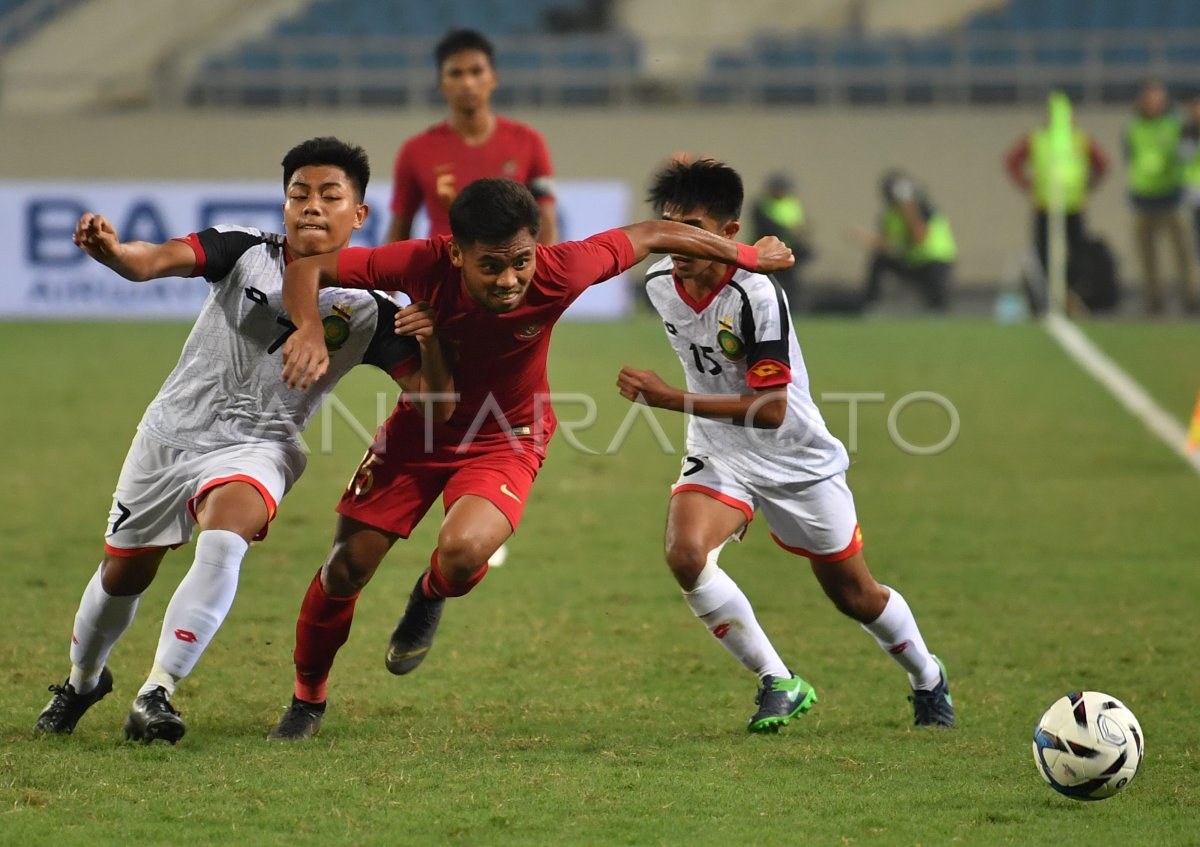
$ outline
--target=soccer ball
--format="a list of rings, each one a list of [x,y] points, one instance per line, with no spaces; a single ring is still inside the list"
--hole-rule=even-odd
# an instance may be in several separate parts
[[[1136,775],[1144,754],[1144,737],[1137,719],[1123,703],[1107,694],[1092,691],[1070,693],[1053,703],[1040,719],[1034,733],[1032,752],[1040,774],[1053,789],[1068,797],[1079,800],[1100,800],[1111,796],[1125,787]]]

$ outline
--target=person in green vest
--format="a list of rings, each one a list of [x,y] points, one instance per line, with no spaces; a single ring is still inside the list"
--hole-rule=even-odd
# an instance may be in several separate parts
[[[1134,216],[1134,234],[1146,286],[1147,310],[1152,314],[1161,314],[1165,307],[1163,287],[1158,264],[1157,241],[1163,233],[1169,238],[1174,253],[1184,309],[1192,313],[1200,306],[1192,283],[1190,262],[1179,212],[1183,183],[1183,164],[1180,159],[1181,126],[1177,116],[1170,111],[1167,93],[1160,83],[1152,81],[1143,85],[1136,104],[1136,114],[1125,130],[1124,149],[1128,173],[1128,188]]]
[[[1049,122],[1017,140],[1005,157],[1006,170],[1014,183],[1028,196],[1033,208],[1033,233],[1036,252],[1043,271],[1047,272],[1050,211],[1054,203],[1054,181],[1057,165],[1062,167],[1062,199],[1065,221],[1068,267],[1079,254],[1086,240],[1085,210],[1090,196],[1106,175],[1109,165],[1108,158],[1096,142],[1083,130],[1075,126],[1072,119],[1070,146],[1065,162],[1057,162]],[[1057,92],[1052,97],[1066,97]]]
[[[1196,96],[1190,101],[1188,109],[1189,119],[1182,132],[1182,141],[1180,151],[1183,168],[1184,200],[1191,213],[1197,255],[1200,256],[1200,96]]]
[[[910,176],[899,170],[890,170],[879,181],[883,205],[877,232],[871,241],[872,253],[865,286],[864,307],[869,308],[879,301],[884,279],[890,276],[917,287],[930,311],[946,311],[957,247],[947,217],[934,206],[927,194]]]
[[[799,301],[801,282],[799,267],[813,257],[809,242],[809,227],[804,207],[798,196],[793,181],[784,173],[774,173],[768,179],[763,193],[754,205],[752,215],[753,233],[755,240],[768,236],[775,236],[791,249],[796,263],[791,267],[772,275],[785,290],[790,308],[795,310]]]

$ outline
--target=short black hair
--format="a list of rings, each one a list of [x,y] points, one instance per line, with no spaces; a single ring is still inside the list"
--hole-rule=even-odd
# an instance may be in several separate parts
[[[527,230],[536,240],[540,227],[540,209],[536,200],[525,185],[506,178],[486,178],[472,181],[458,194],[449,209],[449,223],[454,240],[461,246],[479,243],[500,244],[509,242],[523,230]]]
[[[684,213],[701,208],[720,223],[740,219],[744,195],[743,180],[734,169],[714,159],[705,158],[692,161],[674,159],[655,174],[647,199],[659,216],[669,209]]]
[[[359,203],[364,199],[370,175],[369,161],[366,153],[362,147],[345,142],[331,136],[311,138],[289,150],[282,161],[284,190],[286,190],[295,171],[303,167],[313,165],[323,165],[339,167],[344,171],[355,188]]]
[[[447,59],[456,54],[468,50],[476,50],[485,54],[490,65],[494,68],[494,48],[492,43],[478,31],[471,29],[456,29],[448,32],[438,43],[435,48],[434,54],[439,72]]]

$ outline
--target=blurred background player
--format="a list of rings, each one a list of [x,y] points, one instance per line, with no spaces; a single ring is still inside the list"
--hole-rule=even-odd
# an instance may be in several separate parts
[[[133,620],[141,595],[153,580],[165,553],[188,542],[198,524],[195,559],[167,606],[153,668],[134,701],[125,727],[127,739],[178,741],[186,727],[170,700],[178,683],[190,673],[229,612],[236,593],[242,560],[251,541],[265,538],[280,501],[303,472],[306,462],[298,434],[340,377],[358,363],[378,366],[411,390],[441,392],[453,390],[424,306],[415,304],[398,313],[395,303],[368,292],[327,289],[315,303],[331,366],[323,378],[300,392],[283,386],[276,352],[294,329],[282,306],[282,278],[286,261],[344,248],[369,213],[362,201],[370,172],[364,150],[331,138],[317,138],[292,148],[283,159],[285,236],[248,228],[219,226],[163,243],[123,242],[107,219],[88,212],[79,221],[73,241],[88,255],[133,282],[173,276],[203,276],[212,286],[177,364],[143,416],[118,480],[105,541],[105,557],[84,592],[72,629],[70,673],[36,721],[37,732],[70,734],[85,711],[113,689],[106,658]],[[392,325],[397,314],[407,319],[419,340],[396,336]]]
[[[1182,141],[1180,151],[1183,167],[1184,195],[1186,206],[1190,213],[1193,230],[1196,258],[1200,259],[1200,94],[1191,98],[1188,105],[1188,122],[1184,125],[1181,135]]]
[[[384,662],[394,675],[414,671],[429,653],[447,598],[464,596],[485,577],[492,553],[516,531],[556,426],[545,366],[552,331],[567,307],[593,284],[608,280],[655,252],[669,252],[775,270],[791,263],[791,251],[770,237],[752,249],[679,224],[653,220],[544,248],[536,242],[541,218],[537,202],[526,187],[507,178],[480,179],[463,188],[450,209],[453,236],[395,243],[372,249],[355,248],[292,263],[286,274],[285,297],[298,328],[285,347],[284,382],[303,386],[320,377],[328,362],[314,305],[319,284],[401,291],[432,304],[442,343],[446,345],[459,398],[452,417],[427,431],[424,419],[403,397],[367,454],[338,506],[340,517],[332,551],[308,589],[297,619],[294,693],[290,707],[269,737],[296,741],[317,733],[326,708],[327,680],[337,652],[348,638],[357,598],[395,542],[408,536],[440,495],[446,509],[429,566],[416,581],[404,613],[390,639]]]
[[[947,309],[957,247],[947,217],[934,206],[926,192],[907,174],[898,170],[890,170],[880,180],[880,192],[883,205],[875,235],[865,234],[863,239],[871,251],[864,295],[864,307],[869,308],[880,302],[884,279],[889,276],[916,287],[929,311],[943,312]]]
[[[686,391],[669,386],[654,371],[622,368],[617,387],[626,399],[689,415],[686,456],[669,501],[665,544],[667,561],[692,611],[742,666],[758,675],[760,686],[748,727],[751,732],[773,731],[816,703],[816,691],[786,666],[761,627],[745,594],[718,564],[718,553],[728,540],[741,538],[759,508],[775,542],[785,550],[809,558],[814,575],[838,610],[857,621],[908,674],[916,726],[953,726],[954,711],[943,664],[928,651],[911,611],[900,593],[874,581],[862,553],[862,537],[845,473],[849,463],[845,448],[828,430],[809,392],[807,373],[783,295],[769,276],[722,262],[672,255],[651,266],[645,278],[649,295],[686,374]],[[732,169],[709,158],[690,163],[674,162],[656,174],[648,199],[665,220],[679,221],[730,240],[737,236],[743,196],[742,178]]]
[[[1033,208],[1032,232],[1043,281],[1049,277],[1048,256],[1050,221],[1049,209],[1053,201],[1053,180],[1061,171],[1063,186],[1062,202],[1065,220],[1067,266],[1077,265],[1087,238],[1085,211],[1090,196],[1104,178],[1108,169],[1108,157],[1090,135],[1072,123],[1070,145],[1061,162],[1057,158],[1050,127],[1048,122],[1017,140],[1005,156],[1006,172],[1019,189],[1028,196]],[[1030,296],[1035,313],[1042,311],[1047,301],[1047,291],[1038,291]],[[1054,92],[1050,98],[1062,98],[1062,103],[1068,111],[1071,106],[1062,92]]]
[[[775,277],[788,296],[790,308],[795,311],[799,307],[801,288],[800,266],[812,259],[809,228],[804,207],[798,195],[793,181],[785,173],[777,172],[768,177],[762,193],[755,203],[753,209],[753,228],[752,233],[754,240],[770,235],[778,238],[792,250],[796,262],[792,267],[776,273]]]
[[[1171,111],[1167,92],[1158,81],[1149,81],[1142,88],[1137,99],[1135,115],[1126,128],[1123,147],[1128,170],[1128,189],[1133,212],[1133,232],[1146,288],[1146,309],[1151,314],[1161,314],[1165,311],[1164,290],[1159,271],[1157,242],[1163,234],[1169,239],[1174,255],[1183,308],[1194,313],[1199,306],[1191,275],[1191,263],[1179,211],[1182,194],[1183,167],[1180,158],[1181,126],[1178,117]]]
[[[431,236],[451,235],[448,211],[457,194],[473,180],[489,177],[506,177],[526,185],[538,201],[541,217],[539,243],[550,245],[559,240],[553,172],[548,148],[541,134],[531,127],[493,113],[490,102],[498,82],[494,64],[494,48],[490,41],[474,29],[449,31],[436,46],[435,53],[439,76],[439,87],[450,108],[450,118],[405,141],[395,160],[392,205],[393,217],[385,240],[391,242],[411,238],[414,215],[423,206],[429,218]]]

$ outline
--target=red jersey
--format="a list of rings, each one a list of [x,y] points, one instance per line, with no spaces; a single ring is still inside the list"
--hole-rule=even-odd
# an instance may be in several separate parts
[[[554,198],[551,161],[545,141],[538,131],[521,123],[497,116],[493,134],[481,145],[470,147],[446,120],[407,140],[399,150],[394,166],[392,210],[397,217],[410,217],[424,204],[430,220],[430,237],[450,235],[448,209],[460,190],[473,181],[483,178],[505,177],[526,185],[539,200]]]
[[[631,240],[618,228],[582,240],[550,246],[536,245],[536,270],[521,305],[511,312],[497,314],[474,302],[465,288],[460,270],[451,264],[448,251],[449,237],[403,241],[374,248],[345,248],[338,255],[338,287],[404,291],[415,301],[429,301],[435,313],[436,332],[445,353],[460,398],[449,422],[433,425],[434,441],[441,442],[473,432],[493,436],[508,430],[519,435],[542,435],[548,440],[557,422],[550,404],[546,363],[552,328],[568,306],[592,284],[608,279],[636,264]],[[421,413],[402,396],[399,409],[409,408],[416,417],[415,426],[424,426]]]

